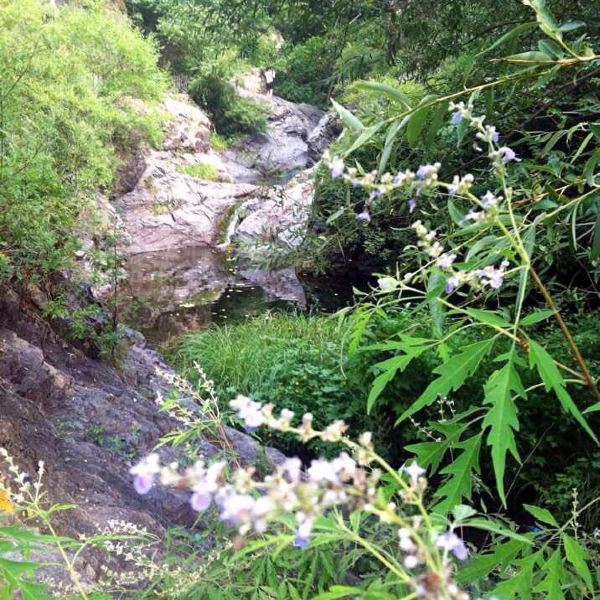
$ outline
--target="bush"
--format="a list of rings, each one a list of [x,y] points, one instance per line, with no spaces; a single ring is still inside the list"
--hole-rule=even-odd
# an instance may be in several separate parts
[[[160,99],[166,88],[165,78],[158,68],[156,49],[116,13],[68,7],[53,9],[40,0],[9,0],[0,4],[0,87],[3,91],[0,119],[0,249],[4,259],[3,273],[17,280],[30,280],[50,271],[66,267],[77,244],[74,228],[82,210],[93,209],[97,189],[109,188],[121,153],[141,140],[156,141],[160,136],[161,115],[150,106]]]
[[[242,134],[250,134],[266,131],[266,108],[251,99],[240,97],[232,81],[243,65],[230,53],[225,53],[221,58],[204,62],[199,68],[196,74],[189,84],[189,93],[196,102],[210,113],[214,126],[218,133],[226,137]]]

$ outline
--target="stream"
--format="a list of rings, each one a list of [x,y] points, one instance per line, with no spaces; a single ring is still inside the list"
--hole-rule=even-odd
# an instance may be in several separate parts
[[[352,295],[352,282],[300,282],[293,267],[264,270],[252,269],[246,259],[239,261],[235,250],[237,242],[252,243],[274,240],[292,249],[302,242],[308,225],[313,193],[311,165],[327,141],[326,114],[316,107],[293,103],[264,94],[255,76],[249,74],[240,93],[268,105],[270,115],[266,132],[249,136],[227,149],[216,151],[210,148],[210,123],[202,111],[184,96],[169,99],[165,104],[172,117],[172,126],[161,149],[149,151],[137,161],[135,184],[113,202],[126,241],[121,248],[126,257],[127,280],[118,287],[118,304],[121,321],[143,333],[152,347],[162,349],[172,346],[183,335],[217,324],[230,323],[276,310],[336,310]],[[195,167],[208,165],[218,175],[205,179],[193,176]]]

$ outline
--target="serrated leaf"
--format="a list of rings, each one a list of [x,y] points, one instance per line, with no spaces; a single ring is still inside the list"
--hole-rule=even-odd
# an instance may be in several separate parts
[[[403,372],[413,359],[417,357],[427,349],[426,347],[418,347],[414,348],[405,348],[406,353],[383,361],[374,366],[385,371],[377,376],[373,382],[367,401],[367,414],[370,414],[375,402],[384,390],[388,384],[395,376],[399,370]]]
[[[567,559],[574,568],[577,573],[585,583],[586,587],[591,591],[593,590],[592,576],[586,561],[588,555],[583,547],[573,538],[563,533],[562,538]]]
[[[439,514],[447,514],[464,499],[471,500],[472,494],[472,481],[474,472],[479,472],[479,453],[482,435],[481,433],[455,445],[456,449],[462,450],[455,460],[440,471],[440,474],[450,476],[434,494],[434,498],[442,500],[432,509]]]
[[[446,452],[452,446],[459,440],[468,425],[459,423],[455,423],[447,426],[443,432],[445,438],[439,441],[425,442],[407,445],[405,449],[415,454],[417,463],[423,468],[430,468],[430,473],[435,474]]]
[[[492,460],[498,493],[503,505],[506,506],[506,500],[504,488],[504,477],[506,462],[506,455],[509,451],[515,459],[520,462],[520,458],[517,450],[514,432],[519,430],[519,424],[517,407],[513,399],[513,393],[524,398],[526,393],[512,361],[508,361],[503,367],[492,374],[484,387],[484,404],[489,404],[491,407],[485,417],[482,426],[484,430],[489,427],[487,443],[491,448]]]
[[[361,130],[366,129],[360,120],[360,119],[344,107],[342,106],[333,99],[332,102],[334,108],[340,117],[342,121],[349,129],[356,130]]]
[[[536,587],[532,590],[537,593],[541,593],[545,592],[544,598],[547,600],[564,600],[565,597],[562,591],[561,581],[563,572],[561,554],[559,550],[555,550],[551,556],[542,567],[542,571],[545,576]]]
[[[482,580],[495,570],[503,569],[530,545],[519,540],[511,540],[504,543],[497,543],[492,546],[492,552],[487,554],[473,556],[469,561],[468,564],[457,573],[457,582],[461,584],[470,583]]]
[[[555,527],[559,526],[556,520],[550,512],[546,509],[531,505],[523,504],[523,506],[527,512],[528,512],[537,519],[537,520]]]
[[[529,356],[531,369],[535,366],[545,387],[546,391],[553,390],[558,398],[564,410],[573,416],[590,436],[598,443],[597,437],[591,429],[585,418],[572,399],[566,388],[566,385],[562,376],[549,353],[539,344],[533,340],[529,340]]]
[[[514,563],[520,567],[519,571],[506,580],[497,585],[491,594],[503,600],[511,600],[515,598],[518,600],[531,600],[533,574],[533,570],[540,553],[536,553]]]
[[[396,424],[405,420],[426,406],[430,405],[440,396],[446,396],[452,391],[458,390],[477,369],[481,361],[493,348],[495,338],[488,339],[469,345],[459,354],[451,358],[432,371],[440,376],[433,381],[429,385],[420,397],[401,415]]]

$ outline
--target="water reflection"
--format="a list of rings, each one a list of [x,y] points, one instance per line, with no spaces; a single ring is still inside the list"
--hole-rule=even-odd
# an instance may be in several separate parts
[[[238,271],[232,258],[226,254],[209,248],[188,248],[182,250],[141,254],[130,257],[126,265],[128,279],[119,296],[119,307],[122,321],[142,332],[154,347],[171,345],[181,335],[201,329],[213,323],[222,323],[256,316],[277,308],[305,305],[304,292],[291,269],[272,272],[258,271]]]

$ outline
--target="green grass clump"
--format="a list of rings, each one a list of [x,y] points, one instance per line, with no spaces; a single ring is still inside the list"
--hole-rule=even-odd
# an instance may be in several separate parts
[[[197,163],[195,164],[187,164],[178,166],[177,171],[183,174],[199,179],[210,181],[216,181],[220,179],[220,175],[218,169],[213,165],[206,163]]]
[[[193,365],[198,362],[215,385],[224,408],[237,393],[245,394],[260,402],[272,402],[278,411],[286,407],[300,415],[306,412],[313,412],[316,426],[322,426],[340,418],[345,419],[355,431],[364,428],[370,420],[364,416],[365,386],[358,369],[352,368],[352,361],[344,351],[343,337],[335,321],[327,317],[288,313],[281,313],[249,320],[231,325],[219,326],[185,337],[174,356],[175,364],[182,374],[195,382],[198,376]]]

